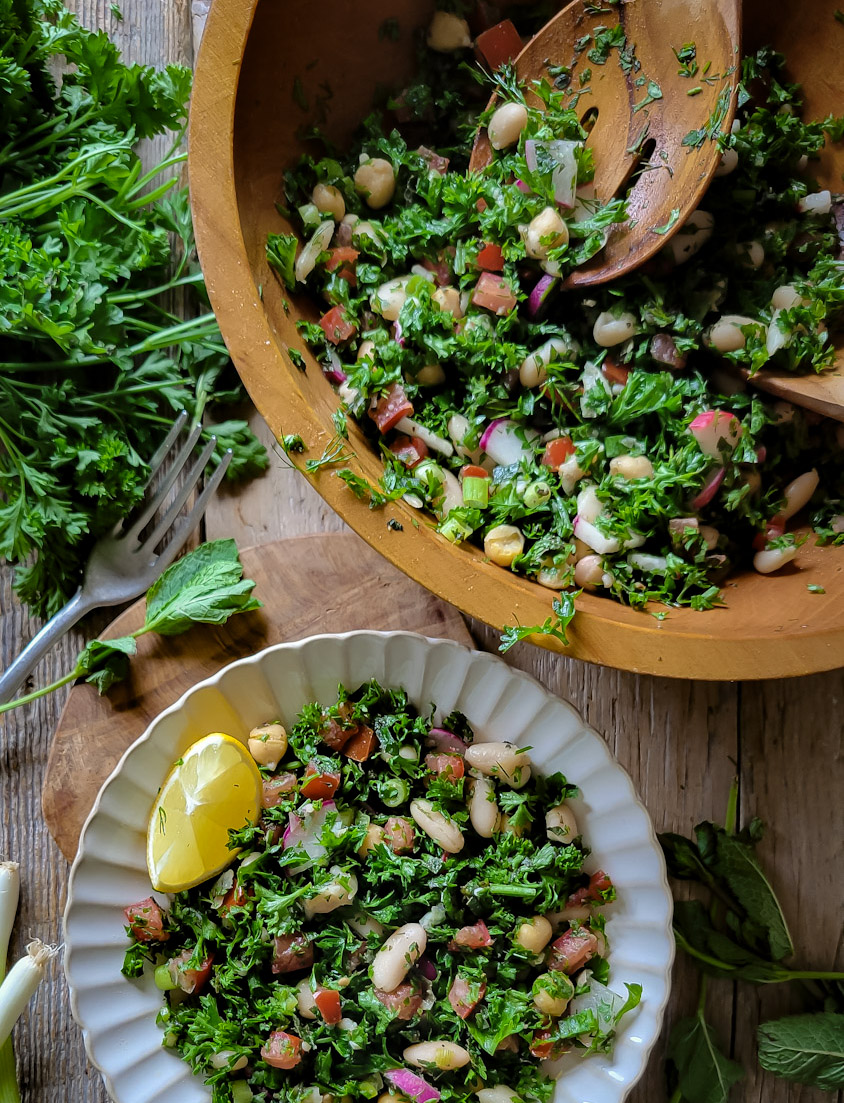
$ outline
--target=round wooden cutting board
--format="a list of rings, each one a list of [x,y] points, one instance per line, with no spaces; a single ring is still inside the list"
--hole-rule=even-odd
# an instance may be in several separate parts
[[[274,644],[313,635],[363,629],[416,631],[432,637],[447,637],[470,646],[474,643],[459,613],[402,574],[354,534],[296,537],[240,551],[246,576],[256,581],[255,595],[264,603],[260,611],[234,616],[225,626],[198,625],[183,635],[167,638],[148,635],[138,639],[138,656],[132,660],[129,677],[101,698],[93,686],[80,682],[72,690],[59,721],[50,755],[42,795],[42,808],[48,828],[68,861],[75,857],[80,831],[100,788],[129,745],[142,734],[152,720],[190,688],[231,662]],[[102,635],[110,639],[134,631],[144,622],[143,598],[119,615]]]

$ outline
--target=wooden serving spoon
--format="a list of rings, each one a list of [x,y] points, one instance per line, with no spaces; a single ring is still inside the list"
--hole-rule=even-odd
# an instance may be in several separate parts
[[[574,0],[543,27],[514,60],[517,74],[526,85],[543,77],[564,84],[583,120],[592,123],[588,141],[595,160],[594,188],[602,203],[623,192],[635,171],[640,170],[628,194],[628,220],[612,229],[604,250],[566,277],[565,287],[599,285],[637,268],[658,252],[698,205],[721,159],[717,134],[728,133],[734,116],[739,72],[739,0],[711,0],[698,4],[683,0],[634,0],[609,6]],[[469,171],[483,170],[493,157],[485,130],[477,136]],[[694,44],[694,58],[684,64],[676,55],[687,44]],[[528,102],[541,103],[528,91]]]

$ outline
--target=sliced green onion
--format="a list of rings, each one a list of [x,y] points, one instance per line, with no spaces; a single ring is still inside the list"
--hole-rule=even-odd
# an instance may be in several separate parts
[[[58,952],[57,948],[35,939],[26,946],[26,954],[16,962],[0,987],[0,1045],[10,1036],[13,1026],[30,1001],[42,979],[47,965]]]
[[[432,460],[426,458],[413,469],[413,477],[419,481],[430,496],[436,496],[442,493],[444,481],[443,471],[439,464]]]
[[[317,227],[321,221],[321,216],[318,208],[312,203],[302,205],[298,208],[298,212],[304,226],[312,229]]]
[[[0,982],[5,975],[9,944],[19,900],[19,865],[13,862],[0,862]],[[16,1070],[11,1038],[8,1038],[0,1048],[0,1103],[20,1103],[20,1095],[16,1077]]]
[[[552,492],[550,485],[545,480],[537,480],[529,485],[524,492],[523,499],[525,506],[530,509],[535,508],[545,503],[550,499]]]
[[[236,1080],[231,1083],[231,1091],[232,1103],[250,1103],[253,1099],[253,1093],[248,1083],[244,1080]]]
[[[448,515],[438,527],[437,531],[452,543],[458,543],[466,539],[472,535],[473,529],[463,521],[451,514]]]
[[[376,789],[381,800],[386,807],[391,808],[398,807],[407,801],[409,796],[409,787],[406,781],[400,778],[390,777],[380,778],[376,783]]]
[[[157,966],[154,972],[154,978],[156,986],[162,991],[168,991],[176,989],[179,985],[173,978],[168,963]]]
[[[486,508],[489,500],[489,479],[475,476],[469,476],[463,479],[462,488],[464,506],[478,508]]]

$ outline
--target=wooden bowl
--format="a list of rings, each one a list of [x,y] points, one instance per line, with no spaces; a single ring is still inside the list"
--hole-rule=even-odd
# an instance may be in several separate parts
[[[231,355],[254,402],[276,436],[296,432],[304,438],[310,456],[319,456],[334,433],[331,416],[339,401],[295,329],[298,318],[316,319],[317,312],[305,296],[287,299],[264,258],[267,231],[290,231],[273,206],[281,197],[282,172],[296,160],[303,147],[299,136],[305,125],[318,121],[335,141],[344,142],[368,110],[378,85],[397,85],[413,68],[412,28],[427,23],[434,4],[426,0],[324,0],[318,10],[287,0],[214,0],[205,32],[195,80],[190,126],[190,176],[197,241],[212,304]],[[772,577],[740,572],[724,588],[728,607],[704,612],[667,608],[664,621],[596,595],[582,595],[566,648],[551,636],[534,637],[538,644],[578,658],[636,672],[699,679],[772,678],[812,673],[844,665],[844,549],[805,545],[795,565]],[[408,575],[470,615],[495,626],[542,624],[551,612],[551,591],[488,563],[477,549],[452,546],[401,501],[373,512],[327,469],[314,478],[320,494],[355,531]],[[357,428],[350,424],[351,467],[374,483],[380,474],[380,460]],[[386,18],[398,18],[401,33],[397,41],[378,31]],[[288,347],[304,351],[308,370],[299,372],[289,358]],[[824,586],[825,594],[808,593],[808,582]],[[402,532],[387,528],[390,516],[402,523]]]

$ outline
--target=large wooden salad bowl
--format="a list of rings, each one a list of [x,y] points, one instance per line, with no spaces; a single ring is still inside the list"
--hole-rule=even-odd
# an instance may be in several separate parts
[[[282,175],[303,150],[301,131],[317,121],[334,140],[343,141],[367,112],[378,85],[398,85],[414,66],[410,28],[427,23],[433,4],[425,0],[327,0],[317,8],[295,0],[214,0],[199,58],[190,123],[190,166],[193,208],[199,250],[212,303],[233,358],[255,404],[276,435],[299,433],[309,448],[306,457],[319,457],[334,434],[331,416],[339,401],[295,329],[298,318],[317,319],[317,310],[304,296],[292,298],[286,313],[281,289],[265,259],[266,232],[290,231],[274,206],[281,196]],[[566,648],[552,636],[534,637],[537,643],[575,657],[636,672],[700,679],[738,679],[795,676],[844,665],[844,548],[818,547],[809,541],[793,566],[776,575],[736,574],[724,585],[726,607],[705,612],[669,608],[663,620],[595,595],[582,595]],[[317,490],[354,530],[408,575],[465,612],[494,626],[542,624],[551,612],[551,591],[484,561],[480,550],[451,545],[402,501],[373,511],[327,469],[314,476]],[[809,16],[804,6],[773,14],[759,5],[765,36],[785,45],[792,57],[802,49],[798,32]],[[350,424],[351,467],[374,482],[380,473],[380,460],[354,425]],[[834,109],[835,91],[825,79],[810,109],[814,118]],[[402,32],[397,41],[379,31],[386,19],[397,19]],[[288,356],[289,346],[304,353],[307,371],[299,371]],[[831,29],[833,4],[820,0],[809,7],[822,9]],[[745,37],[752,42],[755,19],[749,18]],[[401,531],[386,527],[391,516],[404,525]],[[839,67],[828,75],[844,87]],[[810,582],[826,592],[808,592]]]

